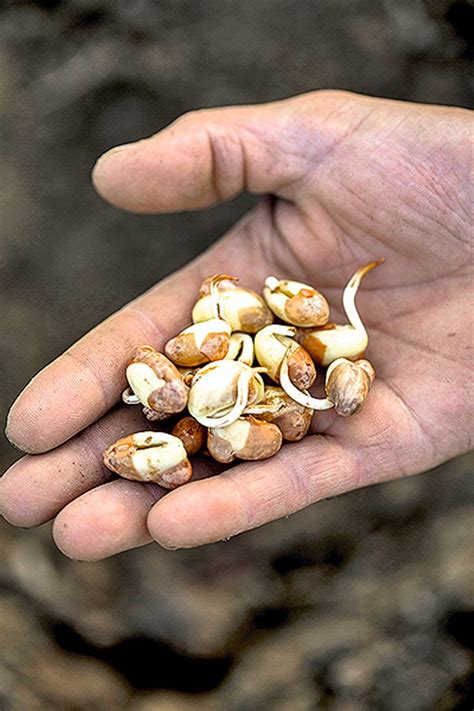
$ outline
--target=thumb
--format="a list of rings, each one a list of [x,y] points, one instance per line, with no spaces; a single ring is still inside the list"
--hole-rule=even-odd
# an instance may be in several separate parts
[[[318,118],[324,111],[324,97],[338,92],[315,92],[276,102],[255,106],[243,106],[200,110],[186,114],[152,137],[111,149],[100,158],[93,171],[94,185],[101,196],[118,207],[139,212],[164,212],[196,209],[231,199],[244,189],[254,193],[274,193],[289,199],[318,157],[325,152],[330,137],[317,130]]]

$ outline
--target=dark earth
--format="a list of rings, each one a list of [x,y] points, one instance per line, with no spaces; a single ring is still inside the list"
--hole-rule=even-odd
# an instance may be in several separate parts
[[[0,709],[7,711],[125,709],[136,711],[313,711],[472,711],[474,704],[474,461],[468,455],[418,477],[374,487],[315,505],[299,514],[222,543],[192,551],[167,552],[153,545],[100,563],[77,563],[64,558],[51,544],[49,524],[31,532],[0,526]],[[254,203],[249,195],[205,212],[153,217],[124,214],[99,201],[88,177],[96,156],[111,146],[151,134],[187,110],[214,105],[271,100],[322,87],[335,87],[398,99],[471,106],[474,4],[444,0],[155,0],[46,0],[35,2],[13,1],[0,3],[0,100],[2,108],[0,174],[0,406],[4,415],[17,392],[35,372],[96,323],[207,247]],[[3,439],[0,444],[0,464],[3,470],[19,456]]]

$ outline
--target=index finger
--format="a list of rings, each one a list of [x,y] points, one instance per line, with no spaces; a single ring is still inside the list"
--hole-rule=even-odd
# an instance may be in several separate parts
[[[34,377],[11,407],[7,420],[6,436],[15,446],[28,453],[44,452],[61,444],[99,418],[117,402],[125,385],[125,366],[133,348],[138,345],[149,344],[159,348],[186,323],[192,301],[199,283],[198,269],[191,267],[172,276],[100,324]]]

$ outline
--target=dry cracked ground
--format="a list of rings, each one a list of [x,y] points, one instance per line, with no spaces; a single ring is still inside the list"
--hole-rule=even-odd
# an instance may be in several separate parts
[[[98,564],[76,563],[62,557],[52,546],[48,525],[31,532],[0,525],[0,708],[10,711],[45,709],[131,709],[135,711],[307,711],[318,708],[333,711],[466,711],[474,706],[474,487],[472,458],[465,457],[416,478],[372,488],[318,504],[297,515],[226,542],[194,551],[168,552],[150,546]],[[152,133],[189,108],[264,100],[328,86],[411,100],[471,105],[472,2],[344,0],[160,0],[85,0],[26,2],[15,0],[0,5],[0,99],[1,105],[0,226],[0,406],[3,412],[29,377],[92,325],[212,243],[253,201],[247,196],[205,213],[151,217],[125,215],[101,203],[89,185],[89,172],[96,156],[109,146]],[[4,469],[18,455],[1,441],[0,464]]]

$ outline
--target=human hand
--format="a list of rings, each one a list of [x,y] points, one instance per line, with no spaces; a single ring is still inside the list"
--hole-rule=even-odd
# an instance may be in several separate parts
[[[34,526],[56,517],[52,533],[59,548],[74,559],[97,559],[156,540],[165,547],[188,547],[223,539],[298,510],[318,500],[373,483],[421,472],[465,451],[471,446],[468,396],[471,335],[466,293],[472,285],[468,244],[471,129],[469,112],[456,108],[427,106],[321,91],[266,105],[207,110],[187,114],[154,137],[110,151],[98,161],[93,182],[105,199],[122,208],[142,212],[164,212],[200,208],[231,198],[244,189],[267,196],[209,251],[101,324],[36,376],[15,402],[8,417],[8,438],[28,455],[14,465],[0,482],[0,506],[6,518],[17,526]],[[358,307],[371,337],[368,354],[379,374],[362,414],[344,421],[330,412],[315,413],[313,434],[297,444],[287,444],[269,461],[239,464],[214,477],[215,465],[202,461],[195,466],[196,480],[168,494],[158,486],[117,479],[101,465],[103,449],[123,434],[147,428],[137,408],[116,407],[123,389],[125,364],[134,346],[149,343],[159,348],[190,321],[190,312],[201,279],[224,271],[241,277],[242,284],[259,290],[269,273],[304,281],[323,291],[332,305],[331,320],[341,321],[340,295],[347,278],[362,264],[385,256],[386,263],[367,277],[358,296]]]

